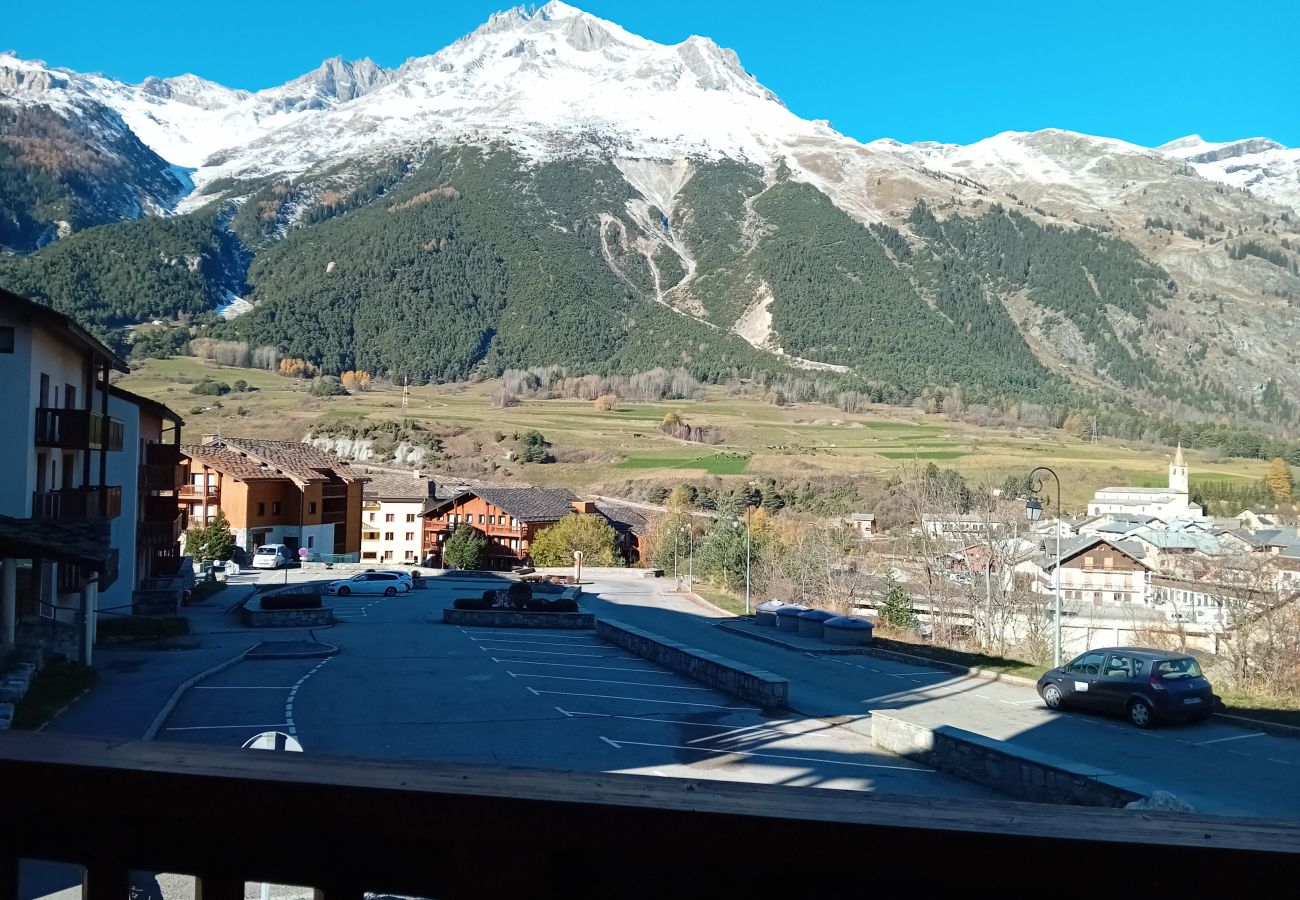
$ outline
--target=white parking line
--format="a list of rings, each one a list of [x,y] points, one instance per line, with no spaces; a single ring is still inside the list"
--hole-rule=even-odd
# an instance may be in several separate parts
[[[468,636],[479,635],[499,636],[518,637],[520,633],[518,629],[510,631],[488,631],[478,630],[470,631],[464,628],[459,628],[460,631]],[[571,640],[591,640],[594,638],[589,634],[580,634],[572,635],[547,633],[545,636],[549,638]]]
[[[1263,736],[1266,734],[1259,731],[1259,733],[1251,733],[1197,742],[1197,746],[1202,746]]]
[[[540,651],[518,650],[506,647],[493,647],[479,646],[484,651],[516,654],[547,655],[569,657],[590,658],[607,659],[621,661],[640,661],[640,657],[625,657],[600,654],[567,653],[556,651]]]
[[[767,728],[779,734],[785,734],[776,730],[767,722],[741,728],[716,724],[664,719],[645,716],[634,716],[583,711],[572,711],[556,706],[555,709],[567,718],[577,718],[592,717],[621,719],[642,722],[672,724],[712,729],[730,733],[762,728]]]
[[[493,661],[498,663],[509,662],[515,664],[522,664],[540,666],[587,669],[654,674],[659,674],[658,670],[653,668],[643,669],[620,667],[592,666],[594,665],[520,660],[512,660],[504,661],[495,657],[491,657]]]
[[[535,695],[547,695],[574,696],[591,698],[620,700],[667,705],[674,705],[727,710],[734,711],[748,711],[761,712],[759,708],[747,707],[734,707],[682,701],[667,701],[633,697],[541,690],[526,685],[526,689]]]
[[[547,641],[517,640],[509,640],[489,638],[484,640],[492,643],[507,644],[528,644],[533,645],[556,646],[591,648],[602,648],[608,646],[602,642],[587,644],[558,643]],[[471,636],[470,640],[479,642],[479,639]]]
[[[978,693],[972,695],[992,702],[999,702],[1007,705],[1011,705],[1015,706],[1031,704],[1041,702],[1035,699],[1019,701],[1013,701]]]
[[[736,750],[716,749],[711,748],[629,741],[615,741],[600,735],[601,740],[619,750],[626,746],[642,746],[655,748],[685,750],[713,754],[747,756],[860,768],[879,769],[934,774],[936,770],[903,766],[897,766],[878,764],[869,764],[760,752]]]
[[[229,725],[193,726],[171,727],[166,728],[167,731],[215,730],[220,729],[251,729],[266,730],[276,728],[287,727],[289,723],[278,723],[273,725],[253,725],[249,724]]]
[[[555,680],[568,680],[595,683],[613,684],[629,686],[643,686],[674,690],[700,691],[707,692],[712,689],[707,688],[687,687],[671,684],[666,684],[631,682],[611,680],[538,674],[516,673],[507,669],[507,674],[512,677],[535,678],[545,678]]]
[[[208,686],[200,685],[193,688],[197,690],[291,690],[293,686]]]

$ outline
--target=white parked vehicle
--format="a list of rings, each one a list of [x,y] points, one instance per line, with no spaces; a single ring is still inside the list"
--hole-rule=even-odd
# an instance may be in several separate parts
[[[383,574],[389,574],[394,575],[403,580],[407,583],[408,587],[413,589],[414,584],[414,580],[410,572],[398,570],[366,570],[367,573],[377,572]]]
[[[412,590],[409,578],[402,578],[401,573],[373,571],[360,573],[344,580],[333,581],[326,585],[325,594],[345,596],[353,594],[381,594],[389,597]]]
[[[292,551],[284,544],[263,544],[256,549],[252,561],[252,567],[259,569],[275,569],[291,565],[297,559]]]

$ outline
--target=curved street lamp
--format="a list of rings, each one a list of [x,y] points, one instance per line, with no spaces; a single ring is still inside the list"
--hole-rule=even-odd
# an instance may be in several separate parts
[[[1055,526],[1056,536],[1056,563],[1053,574],[1054,604],[1054,648],[1053,667],[1061,666],[1061,651],[1062,647],[1061,634],[1061,545],[1061,483],[1058,475],[1050,468],[1043,466],[1033,468],[1028,477],[1033,496],[1027,499],[1025,510],[1027,520],[1035,524],[1041,519],[1043,504],[1039,497],[1043,490],[1044,480],[1040,477],[1040,473],[1050,474],[1055,481],[1057,500],[1056,509],[1057,521]]]
[[[750,518],[751,508],[746,505],[744,523],[746,530],[745,586],[744,602],[745,606],[745,615],[750,615],[751,600],[750,583],[751,561],[752,531]],[[738,528],[742,522],[737,518],[732,521],[733,527]]]

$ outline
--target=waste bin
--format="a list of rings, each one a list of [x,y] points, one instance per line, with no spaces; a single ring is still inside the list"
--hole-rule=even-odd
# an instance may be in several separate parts
[[[809,609],[805,606],[796,604],[787,604],[776,610],[777,624],[778,630],[797,633],[799,629],[799,615]]]
[[[785,605],[783,601],[776,599],[772,599],[759,604],[755,608],[755,625],[776,627],[777,623],[776,611]]]
[[[819,639],[823,638],[823,623],[830,619],[836,618],[837,614],[826,610],[810,609],[800,614],[797,618],[797,627],[799,635]]]
[[[866,645],[871,642],[873,633],[873,625],[868,621],[859,617],[845,616],[840,616],[825,620],[822,624],[823,630],[823,640],[829,644],[859,646]]]

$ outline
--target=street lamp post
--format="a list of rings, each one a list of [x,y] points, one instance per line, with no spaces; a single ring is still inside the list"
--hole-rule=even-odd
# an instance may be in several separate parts
[[[745,614],[749,616],[751,609],[751,596],[750,592],[751,576],[752,525],[751,521],[750,508],[746,506],[746,554],[745,577]]]
[[[1026,501],[1026,517],[1031,522],[1037,522],[1041,517],[1043,505],[1038,496],[1043,491],[1043,480],[1039,477],[1040,473],[1050,474],[1056,483],[1057,502],[1055,512],[1057,519],[1055,524],[1056,538],[1056,562],[1053,574],[1054,608],[1054,648],[1053,667],[1061,666],[1061,651],[1062,647],[1061,632],[1061,528],[1061,483],[1058,475],[1050,467],[1038,466],[1030,472],[1029,479],[1033,496]]]
[[[688,593],[693,593],[693,546],[694,540],[693,527],[693,523],[688,523]]]

